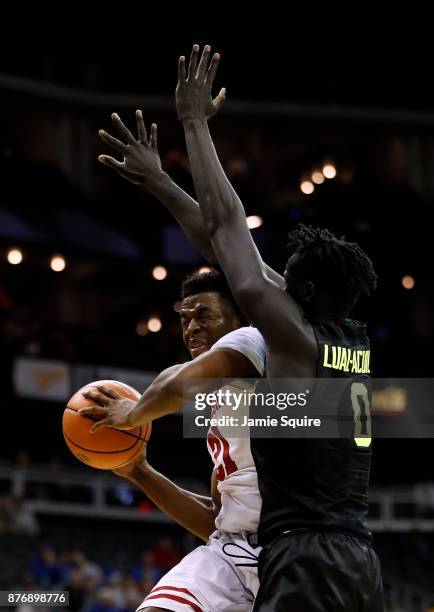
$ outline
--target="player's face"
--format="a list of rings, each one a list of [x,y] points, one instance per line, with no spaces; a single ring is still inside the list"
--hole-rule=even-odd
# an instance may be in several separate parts
[[[183,340],[186,347],[193,359],[204,352],[210,349],[217,340],[228,333],[240,327],[240,322],[235,312],[230,304],[217,293],[213,292],[205,292],[185,298],[182,302],[180,310],[180,317],[182,329]]]

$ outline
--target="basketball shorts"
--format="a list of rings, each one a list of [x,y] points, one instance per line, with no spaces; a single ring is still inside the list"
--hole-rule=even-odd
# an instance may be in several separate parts
[[[144,610],[150,607],[157,607],[176,612],[225,612],[250,612],[259,587],[257,563],[260,548],[255,546],[249,533],[231,534],[226,532],[216,531],[210,537],[207,544],[198,547],[185,557],[161,579],[144,600],[137,610]]]
[[[291,610],[299,612],[383,612],[382,582],[379,559],[367,541],[336,531],[316,531],[305,529],[295,529],[284,534],[262,549],[258,565],[260,586],[254,606],[254,612],[287,612]]]

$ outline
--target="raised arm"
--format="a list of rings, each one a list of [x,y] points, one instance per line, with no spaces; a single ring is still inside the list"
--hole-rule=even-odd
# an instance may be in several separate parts
[[[133,183],[139,185],[159,200],[174,217],[192,244],[210,264],[215,265],[217,260],[205,228],[198,203],[175,183],[167,173],[163,171],[158,151],[157,138],[157,125],[152,123],[149,139],[148,138],[141,110],[136,110],[137,139],[125,125],[117,114],[112,114],[112,120],[115,128],[122,140],[114,137],[105,131],[100,129],[99,134],[103,141],[123,156],[122,162],[108,155],[100,155],[98,158],[100,162],[114,169],[119,175]],[[283,285],[284,278],[264,263],[267,275],[277,283]]]
[[[247,227],[244,207],[226,176],[217,156],[205,118],[213,106],[220,106],[226,90],[222,89],[213,101],[211,91],[220,58],[219,54],[215,54],[209,65],[210,47],[206,45],[198,64],[199,47],[194,45],[187,74],[184,56],[179,61],[176,97],[177,112],[184,128],[187,147],[195,187],[205,224],[217,259],[228,281],[234,296],[245,313],[260,330],[270,348],[279,351],[291,346],[303,358],[304,354],[311,354],[314,349],[310,328],[304,320],[302,310],[292,297],[279,285],[270,280],[264,272],[263,264]]]

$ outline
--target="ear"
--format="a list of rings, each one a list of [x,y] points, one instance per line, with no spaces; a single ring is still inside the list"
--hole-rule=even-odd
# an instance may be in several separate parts
[[[239,327],[245,327],[250,325],[250,321],[240,313],[236,313],[234,316],[234,321],[235,321],[237,325],[237,329]]]
[[[304,302],[308,303],[312,303],[314,300],[316,296],[316,289],[314,283],[308,280],[304,286]]]

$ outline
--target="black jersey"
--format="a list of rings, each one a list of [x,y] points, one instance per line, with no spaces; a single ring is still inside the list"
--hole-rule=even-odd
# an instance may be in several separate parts
[[[348,378],[348,385],[343,385],[344,391],[337,402],[336,412],[351,418],[351,436],[330,439],[308,438],[251,438],[252,453],[257,469],[259,489],[262,497],[262,507],[258,532],[259,545],[265,545],[287,530],[301,528],[342,530],[369,539],[371,535],[367,527],[367,497],[371,456],[370,439],[357,437],[361,427],[357,420],[360,416],[359,398],[361,391],[366,390],[364,428],[369,417],[369,398],[370,348],[365,325],[354,320],[346,319],[335,321],[320,319],[311,322],[318,345],[318,355],[317,378]]]

